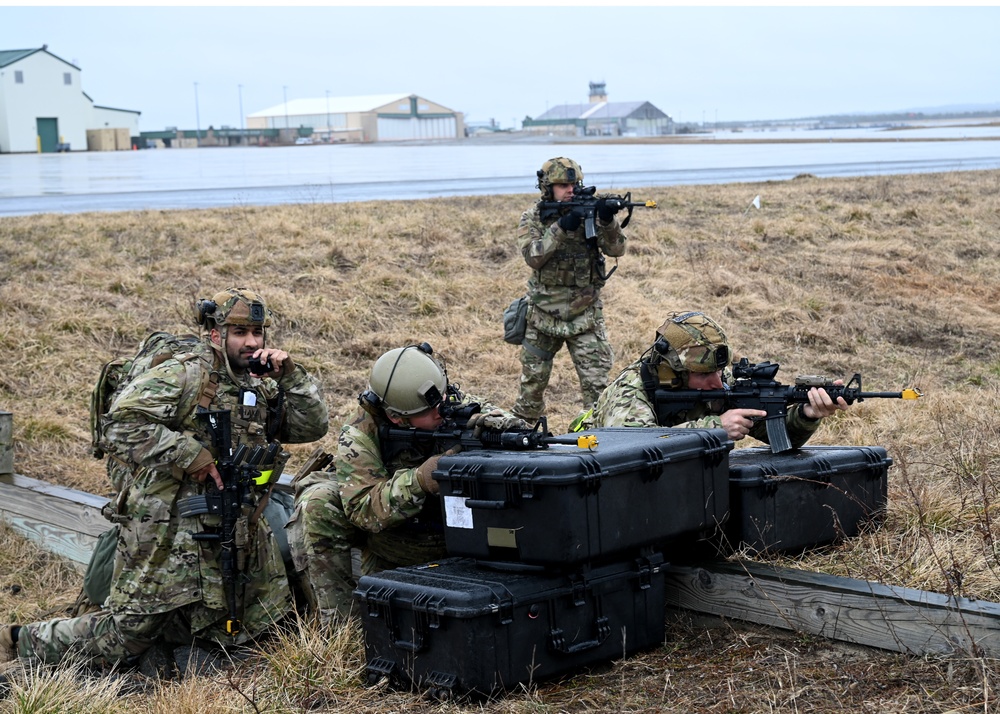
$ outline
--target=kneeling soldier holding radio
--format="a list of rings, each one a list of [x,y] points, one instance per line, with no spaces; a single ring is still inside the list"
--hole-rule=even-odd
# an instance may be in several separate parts
[[[268,346],[266,339],[272,316],[258,294],[243,288],[232,288],[198,304],[203,340],[191,353],[173,355],[127,384],[102,418],[103,446],[122,468],[120,491],[110,518],[120,525],[110,593],[100,611],[76,617],[0,627],[0,659],[31,658],[54,664],[71,651],[97,663],[116,663],[140,655],[154,644],[189,645],[197,641],[223,646],[245,642],[291,611],[292,598],[284,564],[271,529],[284,524],[268,522],[262,511],[282,463],[280,442],[306,442],[321,438],[328,430],[328,411],[316,381],[284,351]]]

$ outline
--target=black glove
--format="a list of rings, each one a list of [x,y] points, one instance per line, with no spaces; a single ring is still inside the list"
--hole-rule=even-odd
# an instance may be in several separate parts
[[[609,223],[613,220],[615,215],[621,208],[617,203],[610,203],[604,198],[600,198],[596,204],[596,208],[599,219],[605,224]]]
[[[572,211],[558,218],[558,225],[565,231],[569,233],[576,231],[581,225],[581,217],[573,211]]]

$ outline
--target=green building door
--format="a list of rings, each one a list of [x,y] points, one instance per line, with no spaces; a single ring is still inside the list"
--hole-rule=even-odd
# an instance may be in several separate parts
[[[58,118],[36,118],[37,134],[39,138],[40,151],[44,153],[52,153],[57,152],[59,140],[58,129]]]

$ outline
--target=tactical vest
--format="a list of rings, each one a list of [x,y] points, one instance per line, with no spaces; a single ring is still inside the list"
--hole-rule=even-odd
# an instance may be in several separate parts
[[[535,282],[550,287],[582,288],[592,286],[598,289],[602,288],[606,282],[598,278],[595,270],[596,242],[593,249],[588,246],[584,237],[584,231],[582,226],[561,243],[546,263],[539,269],[533,271]],[[555,222],[553,219],[546,227]]]

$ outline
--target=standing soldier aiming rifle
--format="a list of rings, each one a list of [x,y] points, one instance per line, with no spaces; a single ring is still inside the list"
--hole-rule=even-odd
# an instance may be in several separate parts
[[[280,442],[306,442],[322,438],[328,429],[328,411],[316,381],[286,352],[267,344],[271,315],[259,294],[244,288],[232,288],[198,304],[203,341],[188,353],[173,355],[127,383],[100,420],[103,448],[125,468],[111,518],[120,525],[111,590],[100,611],[76,617],[0,628],[0,657],[7,661],[17,656],[55,663],[71,651],[98,663],[115,663],[140,655],[158,641],[170,647],[202,642],[222,646],[244,643],[290,612],[293,603],[282,557],[271,530],[282,523],[268,523],[264,513],[269,485],[281,471]]]
[[[520,391],[512,412],[521,418],[533,422],[545,412],[544,392],[549,382],[554,355],[566,344],[580,380],[584,409],[591,409],[607,383],[608,373],[613,363],[613,354],[606,332],[600,292],[611,273],[605,271],[605,255],[617,258],[626,252],[626,238],[615,215],[624,208],[630,212],[635,205],[656,206],[653,202],[633,204],[625,197],[597,197],[593,188],[583,188],[583,171],[575,161],[562,157],[547,160],[537,174],[541,200],[522,215],[518,231],[519,249],[532,272],[528,282],[528,307],[526,328],[522,342]]]

